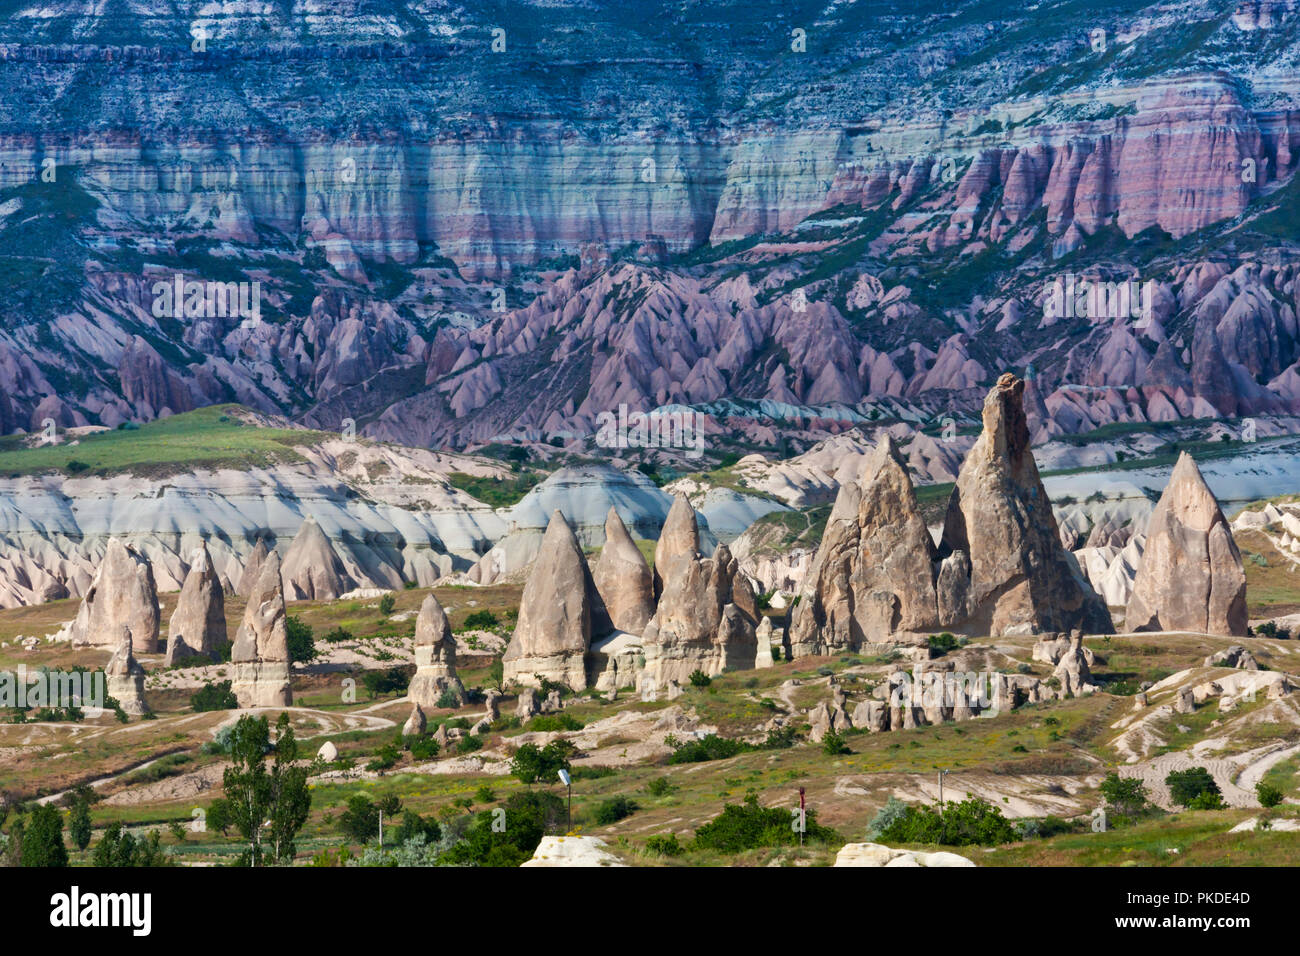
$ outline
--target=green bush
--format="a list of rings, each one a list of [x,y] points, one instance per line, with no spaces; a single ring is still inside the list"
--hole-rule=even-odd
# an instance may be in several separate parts
[[[1269,808],[1275,807],[1282,802],[1284,795],[1280,789],[1261,780],[1256,786],[1256,794],[1262,807]]]
[[[943,656],[950,651],[955,649],[959,646],[957,638],[951,633],[945,632],[938,635],[933,635],[928,638],[929,649],[937,656]]]
[[[409,685],[410,676],[403,667],[394,667],[386,670],[376,670],[366,671],[363,676],[363,684],[370,698],[386,694],[404,694]]]
[[[379,809],[367,797],[359,795],[351,798],[339,819],[339,826],[342,833],[350,840],[364,845],[379,834]]]
[[[339,643],[352,641],[356,639],[352,633],[341,626],[338,626],[323,636],[322,640],[328,643]]]
[[[711,685],[712,679],[697,668],[690,674],[688,679],[690,684],[694,687],[699,688],[707,687]]]
[[[287,615],[286,620],[286,629],[287,645],[291,662],[307,662],[316,657],[313,633],[313,628],[295,615]]]
[[[930,807],[910,805],[879,832],[880,838],[890,843],[934,844],[955,846],[976,845],[990,846],[1011,842],[1016,839],[1015,830],[998,808],[976,797],[970,797],[962,802],[947,804],[942,813]]]
[[[676,834],[671,833],[664,835],[657,835],[649,837],[645,844],[645,852],[652,854],[671,857],[681,856],[685,849],[678,840]]]
[[[757,848],[800,844],[800,834],[795,824],[797,819],[788,809],[760,807],[755,795],[749,795],[741,805],[726,804],[720,815],[697,829],[693,843],[696,848],[734,853]],[[834,831],[817,823],[815,811],[810,810],[806,812],[804,838],[809,842],[833,844],[843,842],[842,838]]]
[[[680,743],[670,735],[665,741],[674,750],[668,760],[668,764],[677,764],[703,762],[731,757],[743,752],[756,749],[741,741],[722,737],[715,734],[710,734],[703,738]]]
[[[545,832],[555,827],[566,818],[565,802],[549,791],[527,791],[514,794],[504,803],[504,816],[491,811],[484,811],[476,815],[465,836],[438,859],[441,865],[500,867],[516,867],[531,857]]]
[[[543,732],[570,731],[580,730],[584,725],[582,721],[571,714],[560,712],[561,713],[540,715],[533,718],[528,722],[527,729],[531,731]]]
[[[483,609],[475,611],[468,615],[462,625],[462,629],[469,630],[490,630],[500,623],[496,615],[489,610]]]
[[[413,759],[419,761],[427,761],[436,757],[440,748],[436,740],[429,736],[422,736],[411,738],[408,747]]]
[[[1186,806],[1191,810],[1218,810],[1227,808],[1220,793],[1204,791],[1192,798]]]
[[[646,789],[649,794],[655,797],[664,797],[676,791],[677,788],[668,777],[658,777],[648,782]]]
[[[390,593],[381,596],[378,607],[381,615],[386,616],[392,614],[395,606],[395,597]]]
[[[595,807],[593,815],[595,822],[599,825],[609,825],[624,819],[641,808],[636,803],[622,794],[603,801]]]
[[[572,756],[576,751],[576,747],[570,742],[563,740],[555,740],[540,748],[535,744],[529,743],[521,745],[512,757],[510,768],[512,773],[524,784],[531,785],[536,782],[551,783],[558,780],[558,770],[563,769],[568,770]]]
[[[464,755],[478,751],[484,746],[482,736],[468,735],[463,737],[458,741],[456,751],[458,755]]]
[[[459,707],[461,703],[460,695],[453,687],[448,687],[442,691],[435,705],[441,709],[455,709]]]
[[[836,756],[852,752],[845,742],[843,737],[835,731],[831,730],[824,735],[822,742],[822,749],[825,754],[831,756]]]
[[[1220,789],[1208,771],[1202,767],[1193,767],[1183,771],[1172,771],[1165,779],[1165,783],[1170,789],[1172,799],[1175,804],[1192,809],[1213,809],[1217,807],[1193,807],[1192,803],[1203,794],[1221,795]]]
[[[238,701],[232,690],[232,682],[228,680],[217,683],[207,684],[201,688],[190,697],[190,705],[194,711],[200,712],[238,709]]]
[[[1127,816],[1137,815],[1148,808],[1148,798],[1145,786],[1138,778],[1122,778],[1115,772],[1110,772],[1100,786],[1100,791],[1107,804],[1118,813]]]

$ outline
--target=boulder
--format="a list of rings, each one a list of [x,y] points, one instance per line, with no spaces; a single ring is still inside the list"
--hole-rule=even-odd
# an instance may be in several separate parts
[[[422,736],[425,732],[427,725],[427,719],[425,714],[418,703],[414,703],[407,721],[403,724],[402,733],[403,737],[416,736]]]
[[[1059,682],[1062,699],[1081,696],[1095,691],[1096,685],[1091,676],[1087,655],[1082,644],[1082,633],[1076,630],[1070,637],[1068,650],[1061,654],[1053,675]]]
[[[1125,616],[1128,630],[1190,631],[1243,637],[1247,632],[1246,581],[1238,548],[1223,513],[1192,458],[1183,451],[1149,520],[1144,549]]]
[[[192,554],[190,568],[182,587],[175,610],[169,622],[166,655],[163,664],[170,666],[195,657],[218,661],[220,654],[219,648],[227,640],[223,590],[206,545],[202,543]]]
[[[965,593],[965,621],[958,626],[968,633],[997,635],[1070,631],[1077,628],[1087,633],[1112,633],[1113,627],[1105,603],[1090,586],[1074,558],[1062,547],[1059,529],[1033,457],[1023,403],[1025,381],[1004,373],[986,398],[983,408],[983,431],[963,463],[946,512],[940,552],[945,559],[960,552],[969,560],[969,579],[954,586]]]
[[[655,595],[652,573],[643,555],[637,547],[615,508],[610,507],[605,524],[605,543],[591,572],[594,585],[602,601],[612,627],[639,636],[653,615]]]
[[[522,690],[519,695],[516,708],[516,716],[522,721],[526,721],[540,713],[537,690],[530,687]]]
[[[524,589],[516,627],[503,658],[504,679],[538,687],[543,678],[562,683],[577,692],[587,687],[585,660],[592,636],[592,596],[595,590],[591,575],[576,536],[560,512],[555,509],[546,530],[540,549]]]
[[[105,669],[107,695],[117,700],[124,712],[131,716],[142,716],[150,712],[144,698],[145,672],[133,656],[133,640],[131,632],[127,626],[119,625],[113,653]]]
[[[450,690],[455,696],[457,705],[465,700],[465,690],[456,672],[455,640],[444,611],[432,592],[424,599],[417,618],[414,641],[414,651],[416,670],[408,688],[408,698],[419,707],[437,708],[444,694]]]
[[[756,639],[757,643],[755,663],[755,669],[774,667],[775,661],[772,654],[773,646],[772,642],[773,630],[771,618],[761,613],[760,618],[756,631]]]
[[[282,568],[284,592],[287,600],[334,600],[356,586],[323,530],[312,515],[307,515],[283,559]]]
[[[327,763],[333,763],[339,759],[339,752],[336,745],[331,741],[326,741],[319,749],[317,754],[318,758]]]
[[[846,844],[838,853],[833,867],[882,867],[893,866],[916,867],[973,867],[977,865],[969,859],[950,852],[926,852],[896,849],[873,843]]]
[[[143,654],[157,651],[160,616],[154,575],[149,560],[126,545],[119,538],[111,538],[108,543],[105,555],[83,599],[71,629],[72,646],[102,646],[117,648],[122,628],[126,628],[132,636],[133,644],[140,646]]]
[[[234,640],[231,657],[233,668],[232,689],[241,708],[289,706],[292,702],[289,653],[287,645],[286,616],[281,576],[281,564],[278,554],[272,550],[264,562],[256,582],[250,592],[243,620]]]
[[[1204,662],[1205,666],[1220,666],[1254,671],[1260,669],[1257,661],[1249,650],[1240,645],[1233,645],[1206,658]]]
[[[595,837],[573,836],[543,836],[532,857],[523,863],[521,867],[622,867],[626,865],[608,851],[606,842]]]

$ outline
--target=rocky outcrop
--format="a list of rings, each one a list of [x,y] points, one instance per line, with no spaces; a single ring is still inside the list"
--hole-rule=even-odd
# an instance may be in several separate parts
[[[106,688],[108,695],[116,700],[127,715],[142,716],[150,712],[144,698],[145,672],[133,655],[133,637],[127,625],[117,625],[113,653],[105,668]]]
[[[261,569],[267,558],[269,549],[265,538],[259,535],[245,562],[239,578],[239,583],[235,593],[246,601],[260,576]]]
[[[789,638],[793,657],[834,653],[896,643],[920,644],[940,622],[935,569],[937,554],[920,511],[912,483],[894,440],[886,434],[856,480],[842,483],[804,587],[804,597],[794,612]]]
[[[301,527],[283,558],[282,569],[286,600],[334,600],[356,585],[315,518],[309,514],[304,520]]]
[[[654,612],[654,589],[651,571],[644,558],[615,509],[611,506],[605,524],[605,543],[597,560],[591,571],[593,581],[613,628],[640,636]]]
[[[696,669],[711,676],[727,669],[752,669],[757,653],[756,628],[759,614],[754,594],[730,551],[720,543],[711,558],[702,558],[690,548],[696,537],[693,510],[683,495],[675,503],[664,531],[672,537],[666,542],[662,538],[656,551],[656,571],[662,574],[662,591],[655,615],[642,634],[646,674],[661,687],[671,680],[684,683]]]
[[[770,616],[760,613],[760,619],[756,631],[756,657],[754,667],[758,669],[769,668],[775,665],[773,638],[774,630]]]
[[[424,735],[427,725],[427,719],[425,713],[418,703],[415,703],[407,720],[404,724],[402,730],[402,736],[407,737]]]
[[[573,836],[543,836],[531,859],[522,863],[520,867],[622,867],[627,866],[607,850],[607,843],[595,837]]]
[[[190,570],[182,587],[175,610],[169,622],[165,666],[171,666],[195,657],[213,660],[219,659],[219,647],[227,641],[223,591],[206,546],[202,544],[191,555]]]
[[[696,514],[685,493],[678,492],[675,496],[655,547],[653,575],[654,597],[657,601],[661,597],[664,587],[664,581],[672,564],[679,558],[684,556],[697,557],[700,550],[700,536]]]
[[[945,561],[961,564],[940,595],[942,621],[972,633],[997,635],[1082,629],[1085,633],[1110,633],[1113,627],[1105,604],[1088,583],[1074,559],[1062,548],[1058,526],[1031,451],[1023,401],[1024,381],[1005,373],[986,397],[983,409],[983,431],[962,467],[948,505],[940,549]]]
[[[1142,557],[1126,613],[1127,630],[1189,631],[1243,637],[1247,632],[1246,581],[1240,555],[1227,521],[1192,458],[1184,451],[1173,469],[1170,480],[1150,518]]]
[[[523,591],[517,624],[503,658],[505,680],[536,686],[544,679],[564,684],[577,692],[587,687],[585,659],[591,640],[595,586],[578,541],[563,515],[557,509],[552,515],[544,536],[540,551]]]
[[[873,843],[846,844],[838,853],[833,866],[838,867],[973,867],[977,865],[969,859],[950,852],[926,852],[896,849]]]
[[[114,537],[109,542],[103,559],[90,586],[86,592],[71,630],[72,646],[117,646],[122,627],[130,632],[134,645],[151,654],[157,649],[160,615],[154,578],[150,561]]]
[[[257,581],[250,592],[243,620],[234,640],[231,657],[233,668],[232,689],[241,708],[289,706],[292,702],[289,653],[287,645],[286,614],[281,578],[281,563],[277,552],[271,551],[264,563]]]
[[[456,672],[455,641],[450,625],[440,604],[432,593],[423,600],[417,619],[414,640],[416,671],[408,687],[408,697],[415,705],[431,709],[439,707],[444,694],[450,692],[459,703],[465,701],[465,690]]]
[[[1207,657],[1204,662],[1205,666],[1219,666],[1252,671],[1259,670],[1259,665],[1253,654],[1246,648],[1240,645],[1235,645]]]

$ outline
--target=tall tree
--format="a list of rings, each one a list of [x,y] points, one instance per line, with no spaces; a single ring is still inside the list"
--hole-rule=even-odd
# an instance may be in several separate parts
[[[311,795],[307,783],[309,766],[297,762],[299,755],[295,737],[287,713],[282,713],[277,723],[277,735],[274,761],[270,775],[270,839],[273,859],[277,862],[291,862],[296,850],[295,837],[306,821],[310,811]]]
[[[80,796],[74,802],[70,813],[68,830],[70,838],[79,851],[85,851],[91,841],[92,827],[88,801]]]
[[[32,812],[23,836],[21,852],[21,867],[68,867],[68,855],[63,839],[62,817],[58,809],[51,805],[37,805]]]
[[[233,826],[248,843],[247,856],[248,865],[255,866],[262,862],[262,829],[267,817],[271,794],[271,781],[265,766],[266,753],[270,749],[268,720],[264,717],[243,716],[236,723],[231,735],[231,751],[232,765],[223,772],[223,784]]]

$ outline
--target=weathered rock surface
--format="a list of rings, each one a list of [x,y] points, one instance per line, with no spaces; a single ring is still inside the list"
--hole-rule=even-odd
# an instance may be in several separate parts
[[[1182,452],[1148,524],[1144,550],[1126,613],[1126,627],[1130,630],[1181,630],[1243,637],[1247,630],[1246,581],[1240,555],[1227,521],[1191,456]]]
[[[144,653],[157,650],[160,614],[151,562],[114,537],[109,542],[106,552],[93,581],[86,593],[73,624],[71,634],[73,646],[117,646],[121,628],[125,627],[131,634],[135,646],[139,646]]]
[[[522,863],[521,867],[622,867],[626,865],[607,850],[607,844],[599,838],[578,836],[543,836],[531,859]]]
[[[540,551],[523,591],[517,624],[503,659],[505,679],[537,687],[543,678],[562,683],[577,691],[587,687],[585,660],[592,634],[594,584],[576,537],[558,509],[551,516]]]
[[[695,511],[686,495],[679,492],[675,497],[656,543],[653,573],[654,596],[657,601],[661,596],[664,588],[664,580],[672,564],[679,558],[684,556],[697,557],[700,550],[700,535]]]
[[[983,410],[983,431],[964,463],[948,505],[940,551],[949,558],[960,553],[970,561],[969,577],[957,575],[953,591],[964,594],[965,621],[951,623],[969,632],[996,635],[1081,629],[1087,633],[1110,633],[1113,629],[1106,605],[1087,582],[1074,559],[1061,546],[1059,530],[1029,446],[1029,435],[1023,405],[1024,381],[1005,373],[986,397]]]
[[[425,713],[418,703],[414,703],[407,721],[403,724],[402,733],[403,737],[416,736],[422,736],[425,732],[427,725],[427,719]]]
[[[465,690],[456,672],[455,641],[450,625],[440,604],[434,594],[429,594],[423,601],[417,618],[414,645],[416,669],[408,688],[408,696],[418,707],[437,708],[444,692],[451,691],[460,702],[465,700]]]
[[[654,613],[654,588],[651,570],[615,509],[611,506],[605,524],[605,543],[591,572],[592,578],[613,627],[639,636]]]
[[[796,608],[789,634],[794,657],[860,649],[869,645],[924,642],[925,632],[939,625],[935,580],[936,554],[905,465],[891,436],[884,436],[856,481],[842,483],[805,586],[805,597]]]
[[[237,595],[246,600],[256,584],[260,574],[262,566],[265,562],[268,554],[268,546],[265,538],[259,535],[244,564],[236,591]]]
[[[973,867],[977,865],[969,859],[950,852],[927,852],[896,849],[873,843],[846,844],[837,854],[834,867]]]
[[[128,626],[119,624],[113,653],[105,669],[107,695],[117,700],[125,713],[132,716],[142,716],[150,712],[144,697],[145,672],[133,656],[133,639]]]
[[[315,518],[308,514],[281,562],[286,600],[334,600],[356,585]]]
[[[219,660],[219,647],[227,641],[223,591],[206,546],[201,544],[192,554],[190,570],[182,587],[175,610],[169,622],[165,666],[170,666],[195,657]]]
[[[286,614],[281,578],[281,563],[277,552],[271,551],[264,563],[257,581],[250,592],[243,620],[233,643],[231,659],[234,671],[232,689],[241,708],[289,706],[292,702],[289,653],[287,645]]]

